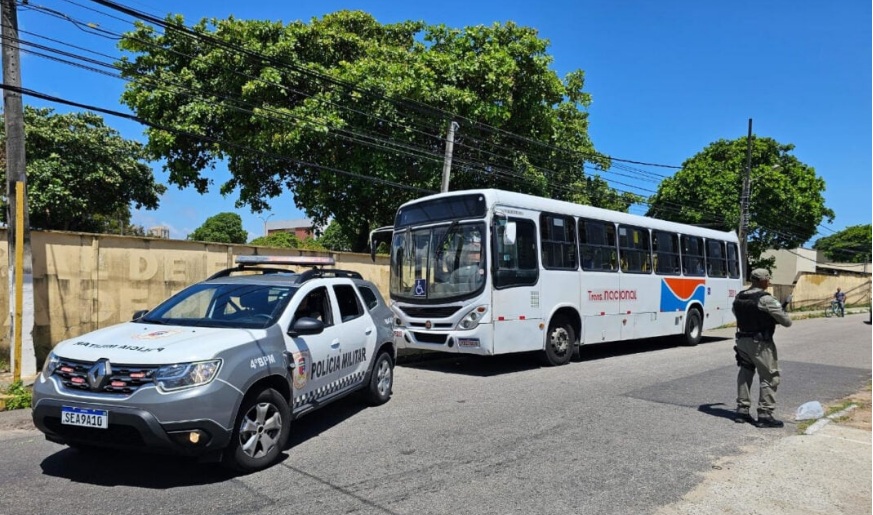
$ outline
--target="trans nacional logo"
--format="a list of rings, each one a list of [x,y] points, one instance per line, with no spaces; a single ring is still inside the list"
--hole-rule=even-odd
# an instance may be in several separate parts
[[[660,309],[661,312],[685,311],[690,301],[696,300],[705,306],[705,297],[706,290],[704,278],[663,278],[661,286]]]

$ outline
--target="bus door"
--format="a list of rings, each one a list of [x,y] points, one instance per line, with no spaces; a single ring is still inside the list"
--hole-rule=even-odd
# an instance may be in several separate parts
[[[595,343],[620,340],[622,323],[618,291],[620,287],[618,258],[615,225],[611,222],[587,219],[580,219],[578,223],[581,265],[583,271],[580,275],[582,330],[581,343]]]
[[[656,336],[660,334],[658,327],[658,295],[659,279],[653,275],[653,271],[649,229],[618,224],[618,240],[620,260],[620,287],[616,293],[619,303],[619,311],[622,317],[621,336],[622,340]]]
[[[492,279],[493,283],[492,304],[494,331],[492,354],[498,354],[543,349],[544,333],[538,326],[542,321],[542,309],[540,303],[539,272],[536,225],[531,214],[531,218],[495,215],[492,231]],[[516,209],[512,213],[524,214]]]

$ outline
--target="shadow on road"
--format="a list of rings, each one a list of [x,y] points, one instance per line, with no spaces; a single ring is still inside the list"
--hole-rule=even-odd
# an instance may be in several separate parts
[[[216,463],[201,463],[194,458],[103,449],[78,450],[71,448],[65,448],[43,460],[40,465],[45,475],[67,479],[75,482],[103,486],[134,486],[142,488],[157,489],[202,485],[225,482],[241,475]],[[341,423],[367,407],[358,396],[353,395],[319,410],[317,417],[304,417],[293,422],[289,441],[286,450],[302,443]],[[286,460],[288,455],[283,453],[278,462]]]
[[[66,448],[42,460],[40,465],[45,475],[67,479],[71,481],[101,486],[133,486],[152,489],[164,489],[173,487],[203,485],[223,482],[233,478],[235,474],[215,464],[198,463],[195,459],[108,450],[94,450],[82,451],[70,448]]]
[[[727,408],[724,403],[713,403],[711,404],[701,404],[698,408],[699,412],[721,418],[729,419],[733,420],[735,415],[735,410]]]
[[[461,374],[484,377],[494,376],[541,368],[538,352],[530,352],[491,356],[482,356],[435,352],[398,360],[398,366],[428,370],[453,374]],[[675,337],[660,337],[627,341],[585,345],[581,347],[577,362],[589,362],[619,356],[623,356],[646,352],[654,352],[682,346]],[[702,337],[700,345],[723,342],[729,338],[722,337]]]

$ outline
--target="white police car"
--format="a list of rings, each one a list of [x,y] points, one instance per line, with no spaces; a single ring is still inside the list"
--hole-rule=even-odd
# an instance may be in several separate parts
[[[133,321],[98,330],[60,343],[51,352],[33,388],[33,420],[48,440],[82,449],[101,447],[169,452],[222,461],[241,471],[253,471],[273,464],[286,445],[291,421],[347,394],[362,390],[371,405],[387,402],[392,394],[395,350],[391,325],[393,317],[375,286],[355,272],[316,268],[297,273],[274,265],[333,266],[333,258],[309,258],[248,256],[237,258],[238,266],[221,272],[174,295],[151,311],[136,314]]]

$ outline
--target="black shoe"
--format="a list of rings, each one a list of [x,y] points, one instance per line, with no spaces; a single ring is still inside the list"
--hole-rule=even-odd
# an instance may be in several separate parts
[[[739,424],[740,423],[745,423],[747,422],[753,424],[755,423],[754,419],[750,416],[749,411],[737,410],[734,416],[734,422]]]
[[[755,422],[755,426],[759,428],[780,428],[784,426],[783,422],[774,418],[771,413],[759,413],[757,422]]]

